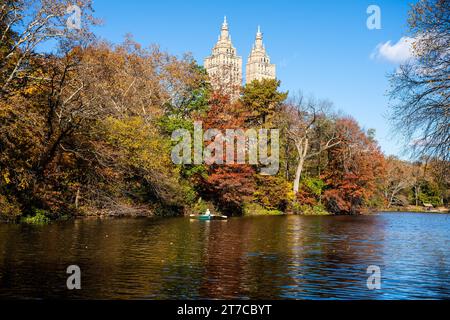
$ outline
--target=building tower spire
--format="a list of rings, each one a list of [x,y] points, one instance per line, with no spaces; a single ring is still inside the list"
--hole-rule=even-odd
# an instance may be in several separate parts
[[[220,40],[225,41],[229,39],[229,32],[227,20],[226,16],[224,16],[224,19],[221,30]]]
[[[240,88],[242,84],[242,57],[238,56],[236,50],[231,41],[231,36],[229,32],[229,28],[226,15],[225,15],[221,28],[218,40],[212,51],[211,55],[204,59],[204,65],[210,77],[211,83],[215,90],[222,89],[234,99],[238,97]]]
[[[263,34],[261,30],[260,26],[258,26],[254,44],[248,59],[246,69],[246,83],[250,83],[254,80],[271,79],[276,79],[276,72],[275,65],[270,63],[270,58],[267,54],[263,42]]]
[[[262,49],[263,47],[263,34],[261,33],[260,26],[258,26],[258,29],[256,34],[255,47],[257,49]]]

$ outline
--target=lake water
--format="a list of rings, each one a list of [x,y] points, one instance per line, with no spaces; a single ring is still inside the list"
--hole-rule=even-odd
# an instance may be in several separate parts
[[[43,226],[15,225],[0,225],[0,298],[177,299],[208,299],[212,298],[255,299],[450,299],[450,215],[407,213],[383,213],[371,216],[306,217],[298,216],[235,218],[225,221],[204,222],[182,218],[163,218],[103,220],[79,220]],[[66,290],[66,267],[77,264],[81,269],[81,290]],[[381,290],[368,290],[366,283],[369,276],[366,272],[369,265],[379,266],[381,270]]]

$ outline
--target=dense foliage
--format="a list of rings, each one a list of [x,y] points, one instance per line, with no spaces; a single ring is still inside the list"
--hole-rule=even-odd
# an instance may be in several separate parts
[[[156,46],[143,48],[128,36],[120,46],[94,39],[87,24],[75,32],[66,28],[63,23],[65,1],[45,1],[31,10],[26,9],[30,1],[9,0],[2,2],[0,26],[0,181],[0,217],[4,220],[45,221],[70,215],[176,215],[203,211],[206,207],[231,215],[252,213],[355,214],[367,209],[386,206],[430,203],[436,206],[449,205],[448,161],[433,159],[410,164],[393,158],[386,159],[380,151],[372,131],[363,130],[352,117],[335,115],[330,102],[300,97],[288,99],[288,93],[280,91],[280,80],[254,81],[243,88],[240,98],[232,101],[225,93],[212,91],[206,72],[188,55],[176,57],[162,51]],[[280,129],[280,169],[276,175],[261,175],[261,164],[193,164],[175,165],[171,160],[172,132],[178,129],[194,131],[194,121],[202,121],[204,129]],[[37,53],[36,46],[46,40],[42,32],[60,45],[53,54]],[[80,1],[79,5],[88,11],[91,1]]]

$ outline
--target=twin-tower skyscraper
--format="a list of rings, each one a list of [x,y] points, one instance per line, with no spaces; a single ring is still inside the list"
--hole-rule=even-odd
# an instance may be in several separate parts
[[[236,88],[240,88],[242,84],[242,57],[237,55],[236,49],[232,43],[227,21],[225,16],[217,43],[212,50],[212,54],[204,59],[204,66],[210,77],[212,85],[217,89],[222,88],[231,93],[236,92]],[[271,79],[276,79],[276,69],[275,65],[270,63],[270,58],[266,52],[263,42],[263,35],[258,25],[255,42],[247,61],[246,70],[246,83],[250,83],[254,80]]]

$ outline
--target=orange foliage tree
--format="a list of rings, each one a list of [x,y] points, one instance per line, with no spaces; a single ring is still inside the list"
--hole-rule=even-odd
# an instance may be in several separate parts
[[[350,118],[344,118],[336,120],[336,126],[337,134],[341,143],[332,148],[328,152],[329,158],[329,162],[325,172],[323,178],[327,185],[323,198],[328,211],[337,214],[354,214],[359,213],[362,207],[374,194],[385,169],[384,157],[376,142],[363,131],[354,119]]]
[[[251,197],[255,190],[255,170],[251,165],[245,164],[227,164],[225,161],[226,154],[225,151],[223,155],[224,164],[220,165],[214,164],[207,166],[207,176],[200,179],[199,186],[202,194],[206,199],[211,200],[226,214],[234,215],[238,215],[242,213],[246,198]],[[226,129],[244,129],[246,118],[246,114],[239,102],[230,102],[229,96],[218,93],[214,93],[211,99],[210,109],[203,122],[204,131],[213,128],[219,130],[224,134]]]

